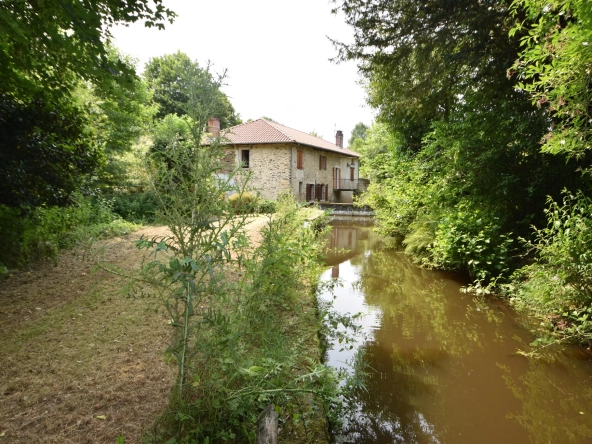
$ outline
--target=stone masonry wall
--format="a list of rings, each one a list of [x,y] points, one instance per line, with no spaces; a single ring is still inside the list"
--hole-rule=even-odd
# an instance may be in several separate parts
[[[342,172],[342,179],[349,179],[350,171],[346,164],[355,162],[356,167],[355,178],[358,178],[359,159],[355,159],[326,151],[318,150],[311,147],[292,144],[261,144],[257,145],[241,145],[227,149],[234,153],[235,162],[239,164],[242,158],[241,150],[249,150],[249,168],[241,170],[245,173],[251,173],[249,187],[258,190],[264,199],[275,200],[283,192],[291,192],[298,201],[306,201],[306,184],[325,184],[329,185],[328,200],[332,202],[339,202],[348,203],[352,202],[353,193],[349,191],[343,191],[333,192],[333,167],[340,167]],[[297,150],[303,150],[303,170],[297,170]],[[319,170],[319,156],[327,156],[326,170]]]
[[[242,156],[241,151],[249,149],[249,168],[242,171],[246,173],[250,171],[251,175],[249,187],[259,191],[263,198],[271,200],[276,200],[279,195],[290,190],[290,149],[287,145],[273,144],[268,145],[240,145],[235,148],[237,162],[241,162]]]
[[[292,155],[294,160],[292,164],[292,192],[298,201],[304,201],[306,198],[306,184],[328,184],[329,188],[328,196],[328,200],[332,202],[352,202],[353,193],[346,191],[334,192],[333,187],[333,168],[337,167],[341,168],[342,179],[349,179],[350,172],[346,165],[355,161],[356,166],[355,177],[357,180],[358,174],[359,160],[326,151],[318,150],[304,146],[292,147]],[[297,150],[303,150],[303,170],[297,170]],[[319,156],[326,156],[327,160],[326,165],[326,170],[319,170]]]

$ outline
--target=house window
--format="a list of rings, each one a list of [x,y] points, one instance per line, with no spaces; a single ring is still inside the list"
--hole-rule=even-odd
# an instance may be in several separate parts
[[[301,195],[303,190],[303,182],[299,182],[298,191],[299,195]]]
[[[319,170],[326,170],[327,168],[327,158],[328,157],[320,155],[322,156],[319,156]]]
[[[355,167],[351,167],[350,170],[350,179],[352,182],[355,178]]]
[[[303,151],[299,150],[297,152],[297,169],[302,170],[303,168]]]
[[[242,168],[249,168],[250,166],[250,150],[241,150],[241,162]]]

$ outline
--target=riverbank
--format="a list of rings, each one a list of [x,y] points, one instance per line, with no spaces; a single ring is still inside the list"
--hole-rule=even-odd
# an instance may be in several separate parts
[[[84,250],[76,249],[62,253],[57,264],[39,263],[4,280],[0,292],[0,334],[3,338],[0,348],[0,358],[3,364],[0,370],[0,442],[22,443],[37,442],[41,436],[44,442],[74,442],[113,443],[120,434],[128,443],[140,442],[146,430],[152,430],[156,419],[166,410],[176,370],[162,358],[170,333],[167,316],[154,300],[123,298],[120,293],[126,282],[124,278],[101,271],[93,272],[93,266]],[[126,270],[136,269],[147,254],[132,243],[143,235],[148,238],[167,234],[166,227],[146,227],[132,234],[101,241],[105,261]],[[316,318],[308,316],[314,311],[313,295],[305,292],[300,314],[308,313],[307,321],[296,315],[282,319],[294,335],[302,334],[308,339],[301,344],[309,352],[301,357],[301,364],[320,359],[315,330],[318,326]],[[261,229],[266,225],[268,218],[258,217],[250,220],[246,230],[255,244],[262,242]],[[301,420],[291,429],[300,430],[312,425]],[[300,405],[297,412],[284,411],[281,416],[303,413]],[[323,419],[312,429],[324,430]],[[317,434],[313,442],[322,442],[324,438]],[[283,426],[284,434],[291,428]]]
[[[362,330],[352,340],[353,349],[345,348],[338,338],[332,339],[327,356],[330,366],[352,370],[350,362],[357,352],[361,355],[360,367],[368,369],[368,375],[363,375],[364,389],[350,390],[349,395],[355,410],[346,413],[338,441],[360,444],[382,444],[397,442],[494,443],[554,442],[587,443],[592,439],[592,417],[589,411],[592,393],[588,382],[592,373],[592,355],[574,347],[548,347],[535,360],[527,353],[534,338],[525,326],[525,318],[516,313],[500,299],[480,297],[461,291],[468,281],[458,274],[421,268],[391,242],[366,225],[338,223],[334,227],[328,242],[333,247],[325,260],[332,268],[322,275],[321,281],[331,282],[338,276],[342,284],[319,295],[320,299],[331,301],[337,314],[362,313],[358,320]]]

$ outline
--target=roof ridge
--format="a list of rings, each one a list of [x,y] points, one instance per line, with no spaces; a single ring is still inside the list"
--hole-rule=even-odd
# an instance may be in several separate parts
[[[227,131],[233,128],[234,128],[246,125],[251,123],[255,121],[252,120],[250,121],[244,122],[221,130],[221,132]],[[259,120],[264,120],[262,119],[256,119]]]
[[[339,147],[331,142],[322,138],[306,132],[281,124],[277,122],[273,122],[276,123],[276,124],[289,129],[289,130],[297,132],[307,136],[315,138],[323,142],[328,143],[334,145],[339,148],[344,149],[341,147]],[[278,131],[280,131],[284,134],[279,128]],[[295,139],[291,137],[294,141],[295,141]]]
[[[282,127],[290,128],[277,122],[268,121],[267,119],[262,118],[259,120],[262,120],[276,130],[293,142],[297,141],[291,136],[287,134],[282,130],[276,127],[275,125],[284,126]]]

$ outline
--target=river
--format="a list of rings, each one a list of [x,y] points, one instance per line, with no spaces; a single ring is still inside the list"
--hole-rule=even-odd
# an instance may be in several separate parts
[[[356,410],[345,419],[345,429],[337,441],[344,443],[592,443],[592,355],[576,348],[548,351],[542,359],[526,358],[517,351],[529,352],[533,337],[524,326],[526,320],[518,316],[501,301],[480,299],[461,291],[466,282],[460,277],[453,274],[422,269],[412,263],[407,256],[373,231],[371,226],[354,225],[350,222],[334,222],[328,241],[327,271],[322,276],[323,281],[339,280],[340,284],[333,292],[326,290],[320,298],[333,302],[333,309],[340,313],[361,314],[362,333],[356,337],[351,351],[336,341],[327,352],[328,363],[334,367],[348,369],[354,352],[361,351],[368,373],[364,379],[366,389],[353,392]]]

